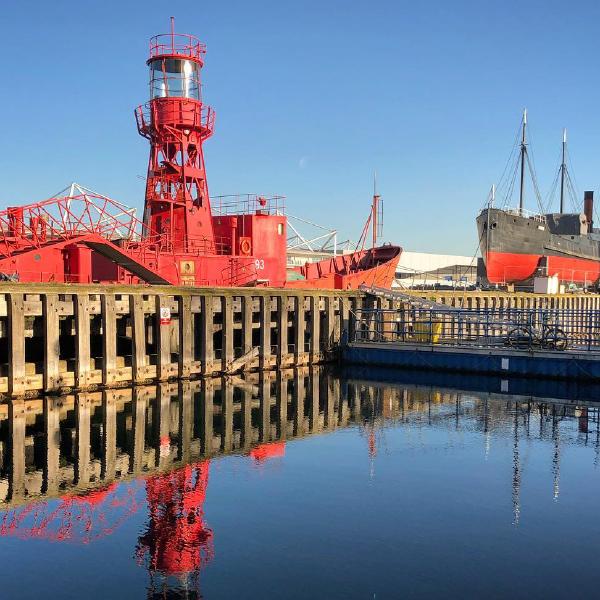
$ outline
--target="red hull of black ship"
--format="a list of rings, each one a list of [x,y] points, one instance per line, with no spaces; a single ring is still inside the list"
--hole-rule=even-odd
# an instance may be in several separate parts
[[[591,222],[585,214],[562,214],[526,215],[517,209],[512,211],[486,207],[478,216],[477,222],[481,251],[485,263],[487,280],[495,284],[506,284],[527,282],[537,276],[558,276],[559,281],[587,286],[596,283],[600,276],[600,232],[591,228]]]

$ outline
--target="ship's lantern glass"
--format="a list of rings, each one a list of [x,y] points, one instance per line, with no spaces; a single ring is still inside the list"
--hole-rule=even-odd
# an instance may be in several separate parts
[[[151,99],[159,97],[185,97],[200,100],[199,65],[193,61],[189,60],[174,58],[162,58],[151,62],[150,67],[150,93]]]

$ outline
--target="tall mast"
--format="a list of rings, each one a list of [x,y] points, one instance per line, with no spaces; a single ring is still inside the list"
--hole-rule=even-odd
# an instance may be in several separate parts
[[[563,130],[562,153],[562,160],[560,169],[561,171],[561,177],[560,200],[560,213],[564,213],[564,190],[566,167],[566,150],[567,134],[567,130],[565,129]]]
[[[523,114],[522,134],[521,147],[521,162],[520,185],[520,199],[519,204],[520,212],[522,212],[524,208],[524,191],[525,179],[524,181],[525,173],[525,165],[527,150],[526,134],[527,116],[527,111],[528,110],[524,109]]]
[[[373,192],[372,215],[372,246],[374,249],[377,245],[378,230],[379,224],[378,225],[379,207],[380,195],[378,195],[377,190],[377,175],[374,171],[374,187]]]

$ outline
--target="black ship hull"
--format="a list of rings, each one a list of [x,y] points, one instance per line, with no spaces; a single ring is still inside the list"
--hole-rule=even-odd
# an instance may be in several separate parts
[[[528,281],[537,275],[557,276],[561,281],[587,285],[597,282],[600,276],[600,234],[595,231],[589,232],[591,228],[585,215],[581,214],[524,215],[522,211],[490,208],[482,210],[477,219],[477,223],[481,253],[486,266],[487,278],[492,283],[519,283]]]

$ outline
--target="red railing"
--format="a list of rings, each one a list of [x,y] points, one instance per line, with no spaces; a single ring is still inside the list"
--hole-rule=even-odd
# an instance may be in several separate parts
[[[150,58],[154,58],[165,55],[177,55],[189,57],[202,62],[202,55],[206,53],[206,46],[194,36],[189,34],[171,33],[154,35],[150,40]]]
[[[157,98],[136,108],[135,115],[139,133],[146,137],[155,124],[167,124],[171,123],[185,125],[190,128],[205,130],[207,138],[214,131],[215,119],[215,111],[211,107],[185,97],[167,97],[163,98]],[[174,99],[181,100],[181,102],[173,102]]]
[[[285,196],[263,196],[252,194],[240,194],[238,195],[231,195],[215,196],[211,197],[211,206],[214,215],[220,216],[250,214],[285,215]]]

